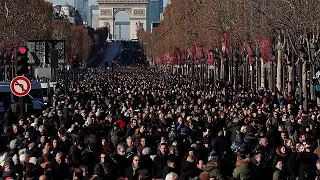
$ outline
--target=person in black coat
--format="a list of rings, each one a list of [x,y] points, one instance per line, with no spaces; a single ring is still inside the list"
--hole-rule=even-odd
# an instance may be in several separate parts
[[[71,157],[73,163],[77,165],[81,164],[80,163],[81,157],[81,151],[84,145],[79,142],[75,142],[71,147],[70,149],[70,153],[69,153]]]
[[[287,166],[287,168],[290,174],[291,179],[297,179],[297,178],[299,175],[299,164],[300,164],[297,160],[297,155],[299,154],[298,149],[299,151],[299,146],[297,146],[298,148],[296,151],[294,147],[294,151],[289,155],[286,166]]]
[[[177,169],[176,158],[168,156],[167,161],[167,165],[164,166],[162,176],[164,180],[166,176],[166,175],[170,173],[171,172],[173,172],[179,175],[180,173],[178,167]]]
[[[315,179],[316,174],[315,171],[315,167],[314,167],[318,158],[318,155],[317,155],[312,152],[311,151],[311,147],[306,146],[305,148],[305,152],[302,152],[297,155],[296,159],[299,163],[300,162],[299,176],[299,180]]]
[[[138,175],[138,171],[140,170],[139,164],[140,158],[138,155],[135,155],[133,158],[133,160],[132,165],[125,169],[124,172],[125,178],[126,176],[129,180],[133,180],[136,179],[137,175]]]
[[[145,169],[149,171],[147,172],[152,172],[153,162],[150,156],[151,152],[151,149],[149,148],[144,148],[142,151],[142,156],[140,156],[140,160],[139,165],[141,169]]]
[[[54,179],[65,179],[70,177],[70,175],[68,171],[69,169],[68,165],[65,162],[65,155],[61,152],[60,152],[56,154],[55,161],[53,165],[53,173]]]
[[[122,174],[127,167],[128,167],[130,163],[128,159],[126,158],[125,153],[126,153],[125,151],[125,147],[123,145],[119,144],[117,147],[117,151],[115,155],[112,156],[112,159],[113,161],[116,165],[116,167],[120,174]]]
[[[166,143],[162,143],[159,148],[159,152],[160,151],[156,157],[154,159],[152,170],[152,178],[159,179],[163,178],[162,177],[163,171],[164,166],[167,164],[167,145]]]

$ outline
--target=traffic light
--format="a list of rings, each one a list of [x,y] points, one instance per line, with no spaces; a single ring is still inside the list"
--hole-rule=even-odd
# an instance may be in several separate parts
[[[78,66],[78,59],[77,55],[73,55],[72,58],[72,66],[73,68],[77,68]]]
[[[21,75],[27,74],[29,73],[28,64],[28,48],[26,46],[22,46],[17,48],[16,59],[17,57],[17,62],[16,62],[17,64],[16,69],[17,67],[16,71],[18,76]]]

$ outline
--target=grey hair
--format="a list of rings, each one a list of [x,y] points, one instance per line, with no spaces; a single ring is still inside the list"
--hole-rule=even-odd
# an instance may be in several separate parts
[[[125,146],[122,144],[118,144],[117,146],[117,150],[118,152],[121,148],[125,149]]]
[[[150,155],[151,153],[151,149],[149,147],[145,147],[142,151],[142,155]]]
[[[167,174],[165,178],[165,180],[178,180],[179,179],[178,174],[174,173],[175,172],[171,172]]]

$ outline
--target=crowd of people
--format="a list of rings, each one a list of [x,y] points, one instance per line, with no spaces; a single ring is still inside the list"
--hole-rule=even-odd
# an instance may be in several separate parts
[[[84,70],[78,73],[78,80],[71,89],[60,91],[56,95],[52,107],[48,107],[41,115],[32,115],[28,117],[19,117],[8,109],[0,123],[4,128],[0,142],[0,153],[1,177],[5,180],[11,179],[67,180],[105,179],[110,180],[187,180],[191,179],[208,180],[311,180],[320,179],[320,138],[319,107],[315,106],[305,111],[295,100],[294,93],[286,95],[279,92],[269,92],[263,89],[256,90],[240,89],[233,91],[225,85],[216,86],[210,83],[202,84],[178,75],[171,75],[160,70],[131,67],[124,67],[112,71]]]
[[[122,65],[137,64],[145,64],[145,56],[144,56],[142,48],[139,42],[129,41],[121,41],[121,47],[119,52],[118,53],[116,58],[115,59],[116,62]]]

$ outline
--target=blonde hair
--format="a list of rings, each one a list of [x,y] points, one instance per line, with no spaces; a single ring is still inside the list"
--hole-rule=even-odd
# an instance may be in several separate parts
[[[248,128],[248,126],[247,125],[243,125],[240,130],[240,132],[245,133],[246,130],[244,130]]]

